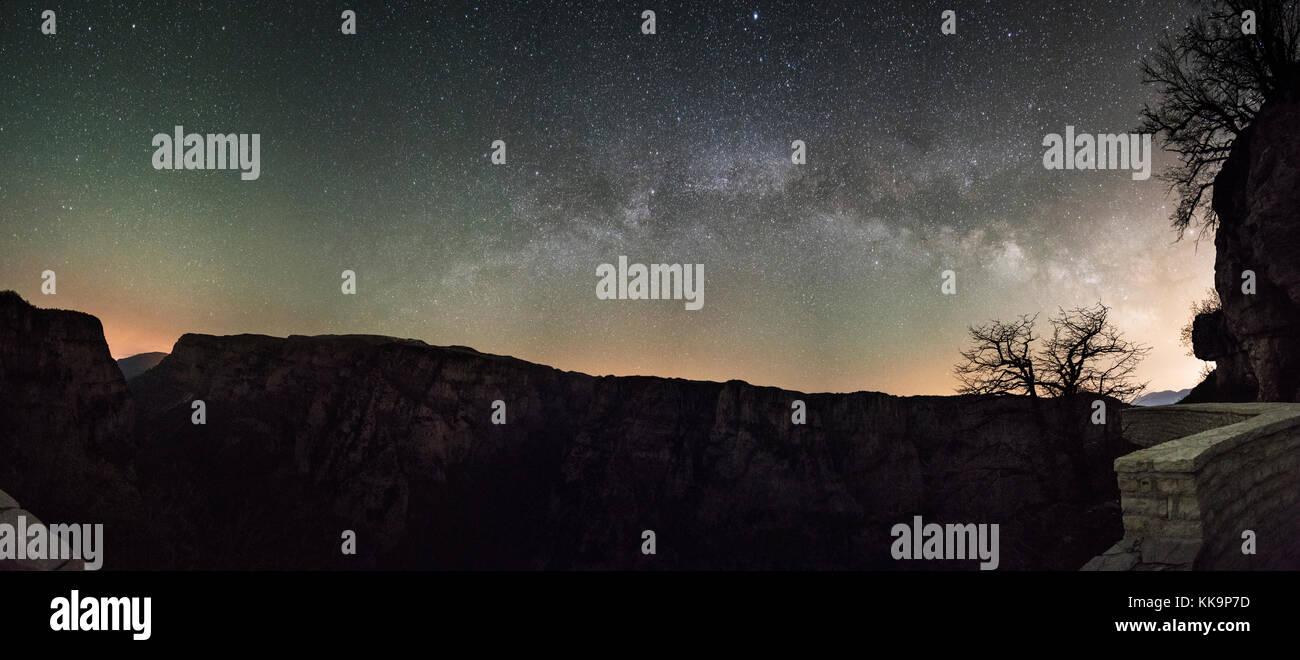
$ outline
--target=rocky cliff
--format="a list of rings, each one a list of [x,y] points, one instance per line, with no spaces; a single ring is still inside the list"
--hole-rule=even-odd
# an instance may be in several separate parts
[[[100,320],[80,312],[35,308],[11,291],[0,292],[0,485],[12,496],[50,519],[72,522],[105,523],[112,534],[137,525],[136,514],[142,508],[133,482],[135,403],[106,345]]]
[[[1204,334],[1219,345],[1196,344],[1197,355],[1224,354],[1228,365],[1219,364],[1218,388],[1239,395],[1257,384],[1257,398],[1262,401],[1300,401],[1300,259],[1295,258],[1300,252],[1300,130],[1300,102],[1279,99],[1266,103],[1251,126],[1240,135],[1214,183],[1213,206],[1219,221],[1215,242],[1216,249],[1215,284],[1223,305],[1222,328]],[[1255,272],[1256,293],[1243,293],[1243,272]]]
[[[0,297],[1,485],[47,519],[106,524],[106,568],[301,568],[972,569],[975,561],[899,562],[890,558],[891,527],[920,515],[926,522],[1000,524],[1000,569],[1076,568],[1117,541],[1122,532],[1112,460],[1133,448],[1119,439],[1119,402],[1110,402],[1110,424],[1092,425],[1090,399],[1033,401],[1012,397],[895,397],[876,393],[807,394],[750,385],[641,377],[593,377],[460,348],[373,336],[288,337],[184,335],[160,364],[126,384],[109,356],[98,321],[84,314],[36,309],[9,293]],[[807,424],[792,424],[792,402],[806,403]],[[656,555],[641,554],[645,529],[656,533]],[[356,555],[342,554],[344,530],[356,533]],[[195,401],[203,401],[203,424],[196,424]]]
[[[587,376],[460,348],[370,336],[289,337],[185,335],[161,364],[130,383],[140,404],[146,482],[175,507],[176,525],[193,551],[164,559],[182,565],[527,568],[970,568],[973,563],[897,562],[889,558],[890,526],[919,515],[932,522],[1001,523],[1002,568],[1076,568],[1115,541],[1121,532],[1111,461],[1129,448],[1117,438],[1118,425],[1091,426],[1087,400],[1032,403],[1020,398],[896,397],[879,394],[805,394],[744,384]],[[347,528],[358,533],[358,556],[340,555],[340,533]],[[807,403],[807,425],[791,424],[791,405],[797,399]],[[656,555],[641,554],[643,530],[657,535]],[[193,425],[193,400],[205,402],[206,424]],[[492,424],[494,400],[505,403],[505,424]]]

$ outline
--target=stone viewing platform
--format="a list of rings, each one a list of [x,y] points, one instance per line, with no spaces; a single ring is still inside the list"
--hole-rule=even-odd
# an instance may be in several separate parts
[[[1300,570],[1300,403],[1212,403],[1125,409],[1120,417],[1125,438],[1145,448],[1116,459],[1114,464],[1120,490],[1125,536],[1119,543],[1084,566],[1082,570]]]
[[[83,561],[78,559],[56,560],[0,559],[0,571],[13,570],[83,570]],[[0,491],[0,525],[8,525],[17,527],[19,516],[25,517],[27,524],[36,524],[40,522],[34,515],[20,508],[20,504],[4,491]]]

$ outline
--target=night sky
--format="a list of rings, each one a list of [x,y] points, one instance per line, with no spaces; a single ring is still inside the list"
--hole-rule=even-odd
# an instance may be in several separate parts
[[[1155,347],[1139,374],[1155,389],[1191,387],[1202,365],[1177,344],[1190,304],[1212,286],[1214,246],[1193,236],[1176,243],[1167,218],[1176,201],[1157,178],[1134,182],[1127,171],[1047,171],[1042,138],[1071,124],[1091,134],[1131,132],[1154,90],[1141,84],[1139,63],[1165,31],[1181,29],[1192,10],[1188,2],[855,2],[592,2],[269,3],[265,10],[234,3],[8,2],[0,9],[0,289],[11,287],[38,306],[83,310],[101,318],[114,356],[169,349],[181,333],[383,334],[465,346],[576,371],[746,381],[803,390],[951,394],[966,325],[1104,301],[1128,336]],[[621,255],[634,262],[705,264],[704,308],[688,312],[681,301],[598,301],[596,267]],[[242,182],[237,171],[157,171],[151,138],[180,124],[188,132],[261,134],[261,178]],[[340,34],[342,10],[358,11],[357,35]],[[957,35],[940,34],[942,10],[958,11]],[[44,269],[58,273],[58,295],[39,293]],[[57,35],[40,34],[43,9],[57,11]],[[958,294],[941,295],[940,272],[956,271]],[[643,9],[656,10],[658,35],[640,33]],[[341,271],[358,275],[357,296],[340,294]],[[791,164],[791,141],[807,143],[807,165]],[[507,164],[490,163],[490,143],[507,142]]]

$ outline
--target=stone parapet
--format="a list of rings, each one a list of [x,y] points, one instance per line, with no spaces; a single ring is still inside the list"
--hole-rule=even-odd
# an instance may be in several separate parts
[[[1128,438],[1138,444],[1187,428],[1195,431],[1115,459],[1125,534],[1124,540],[1087,564],[1084,570],[1233,570],[1300,569],[1300,404],[1281,403],[1174,405],[1124,412],[1126,435],[1131,428],[1143,439]],[[1243,545],[1253,533],[1255,555],[1243,552]],[[1226,424],[1196,430],[1219,419]]]

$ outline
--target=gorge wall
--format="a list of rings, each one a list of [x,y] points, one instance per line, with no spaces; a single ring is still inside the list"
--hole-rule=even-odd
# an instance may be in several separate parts
[[[1235,141],[1230,155],[1214,181],[1213,209],[1217,215],[1215,283],[1223,311],[1198,318],[1194,326],[1194,349],[1199,358],[1217,361],[1216,382],[1220,400],[1300,401],[1300,259],[1295,258],[1300,252],[1300,135],[1293,129],[1300,120],[1300,102],[1281,99],[1266,102],[1251,125]],[[1256,293],[1242,293],[1243,273],[1248,270],[1255,272]]]
[[[83,352],[59,350],[46,354],[60,364],[22,365],[24,351],[6,356],[3,387],[64,397],[46,406],[15,408],[22,447],[46,447],[3,475],[24,487],[73,447],[103,458],[109,474],[127,475],[131,492],[105,492],[107,502],[136,517],[115,528],[131,542],[105,559],[107,568],[298,568],[973,569],[977,561],[894,561],[889,554],[891,526],[921,515],[929,523],[1000,523],[1000,569],[1076,569],[1123,535],[1112,460],[1134,448],[1119,438],[1119,424],[1091,425],[1090,399],[1033,401],[1012,397],[895,397],[877,393],[805,394],[752,385],[643,377],[593,377],[456,347],[372,336],[289,337],[184,335],[162,362],[125,385],[97,366],[113,367],[100,336]],[[5,333],[67,337],[67,330],[12,324],[7,310]],[[807,404],[807,425],[791,424],[791,403],[798,398]],[[339,553],[344,529],[357,533],[357,556]],[[657,555],[641,554],[643,529],[657,534]],[[29,315],[42,313],[13,296],[0,301]],[[195,399],[205,402],[206,424],[191,424]],[[506,403],[506,425],[491,423],[496,399]],[[22,502],[45,513],[37,489]],[[87,324],[82,315],[52,318]]]
[[[122,530],[140,530],[142,505],[135,484],[134,461],[136,456],[134,400],[109,352],[99,319],[80,312],[35,308],[11,291],[0,292],[0,488],[50,521],[104,522]]]

